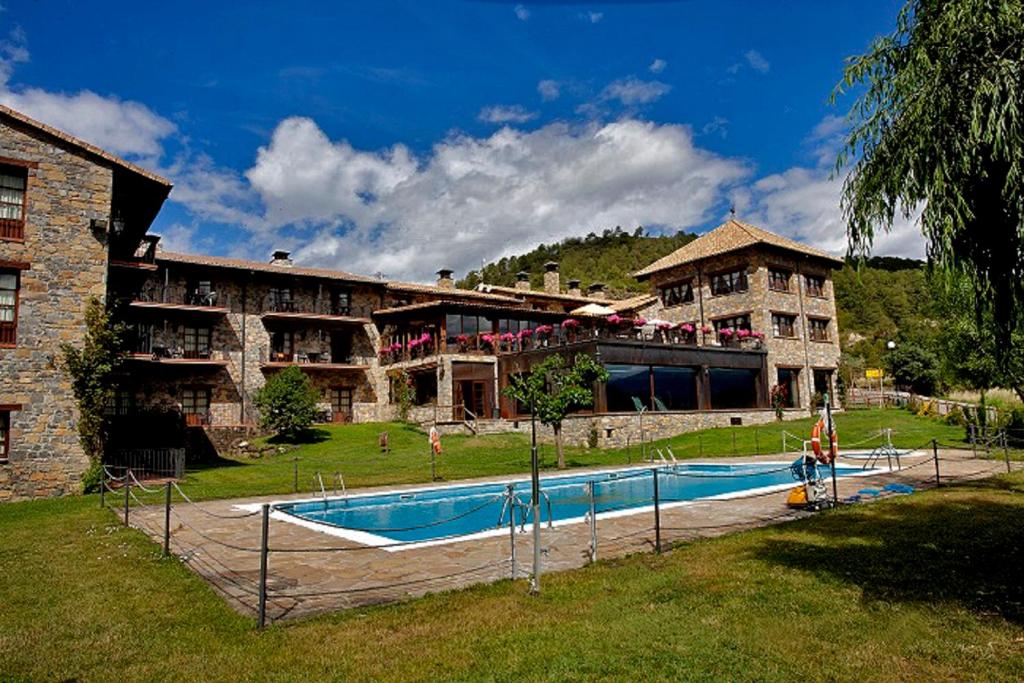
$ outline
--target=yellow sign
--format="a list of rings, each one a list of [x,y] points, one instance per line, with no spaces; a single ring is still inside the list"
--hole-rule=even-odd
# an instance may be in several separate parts
[[[867,379],[881,379],[884,375],[884,369],[867,369],[865,373]]]

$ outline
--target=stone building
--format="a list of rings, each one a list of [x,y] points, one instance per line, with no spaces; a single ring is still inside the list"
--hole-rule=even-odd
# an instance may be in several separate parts
[[[197,453],[248,432],[259,420],[253,397],[272,375],[291,365],[302,369],[318,392],[323,422],[391,421],[399,414],[397,383],[408,383],[413,397],[409,419],[450,431],[494,432],[526,429],[528,414],[501,393],[513,373],[526,372],[552,354],[593,354],[609,369],[610,381],[594,386],[594,406],[567,419],[562,431],[570,441],[615,445],[712,426],[766,422],[775,418],[768,399],[773,385],[787,386],[790,410],[804,413],[818,396],[831,392],[839,351],[830,271],[841,263],[824,252],[733,220],[634,274],[651,289],[626,299],[611,298],[597,282],[584,291],[579,280],[562,281],[558,263],[545,264],[541,289],[531,289],[529,273],[520,273],[515,287],[481,284],[474,290],[456,289],[451,270],[441,269],[434,284],[409,283],[298,265],[282,250],[263,262],[166,252],[148,229],[172,186],[166,180],[11,110],[0,107],[0,498],[58,495],[75,489],[87,462],[77,440],[75,412],[69,381],[55,364],[60,342],[80,343],[84,333],[83,313],[90,297],[104,298],[115,317],[128,326],[130,347],[109,412],[108,462],[171,446]]]
[[[69,379],[57,366],[60,342],[80,343],[84,333],[83,314],[90,297],[105,297],[110,261],[132,255],[170,190],[170,182],[71,136],[0,105],[0,498],[50,496],[75,490],[88,460],[79,446],[75,410]]]

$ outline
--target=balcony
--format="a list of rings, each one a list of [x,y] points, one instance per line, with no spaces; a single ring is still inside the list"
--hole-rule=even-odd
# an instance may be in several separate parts
[[[230,312],[230,296],[214,290],[207,291],[188,287],[169,285],[153,285],[142,289],[130,304],[132,308],[146,310],[177,311],[193,313],[217,315],[224,315]]]
[[[304,370],[314,371],[365,370],[370,367],[370,359],[350,355],[343,358],[333,356],[329,353],[309,351],[303,352],[293,352],[270,350],[265,349],[261,354],[261,369],[278,369],[293,366],[297,366]]]
[[[287,299],[271,296],[265,301],[261,318],[270,321],[315,321],[328,323],[362,325],[370,323],[370,307],[360,307],[323,300],[316,300],[309,302],[305,302],[295,299]]]
[[[142,339],[134,348],[128,356],[129,361],[172,366],[207,367],[214,368],[227,366],[229,361],[227,351],[217,351],[207,348],[186,348],[181,345],[170,345],[152,344]]]

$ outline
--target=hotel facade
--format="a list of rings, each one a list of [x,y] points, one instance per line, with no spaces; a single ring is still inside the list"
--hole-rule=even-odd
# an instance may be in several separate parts
[[[526,429],[529,415],[501,393],[513,373],[526,372],[549,355],[593,354],[609,369],[610,381],[594,386],[594,407],[570,417],[563,430],[569,440],[611,446],[711,426],[773,421],[770,394],[775,385],[784,386],[787,410],[803,412],[832,389],[840,356],[831,271],[842,263],[823,252],[733,219],[633,275],[649,290],[626,299],[609,298],[599,283],[564,282],[557,263],[546,264],[541,288],[530,288],[530,273],[520,273],[515,287],[482,284],[473,290],[456,289],[452,271],[442,269],[432,285],[392,281],[335,270],[303,267],[278,250],[265,262],[166,252],[148,230],[172,187],[165,179],[8,108],[0,107],[0,500],[58,495],[76,490],[89,461],[78,444],[75,406],[69,379],[59,368],[60,342],[80,344],[85,336],[84,313],[90,297],[100,298],[128,330],[128,352],[109,413],[109,459],[175,445],[196,458],[252,431],[259,418],[253,398],[271,375],[293,365],[307,374],[320,396],[323,422],[377,422],[397,418],[396,383],[408,384],[414,397],[408,419],[445,430],[481,433]]]

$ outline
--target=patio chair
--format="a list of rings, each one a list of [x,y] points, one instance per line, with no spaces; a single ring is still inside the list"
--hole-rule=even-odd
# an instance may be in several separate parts
[[[639,412],[646,410],[646,406],[642,403],[638,397],[634,396],[631,398],[636,411]]]
[[[654,399],[655,407],[656,411],[667,412],[668,410],[667,406],[658,398],[656,396]]]

